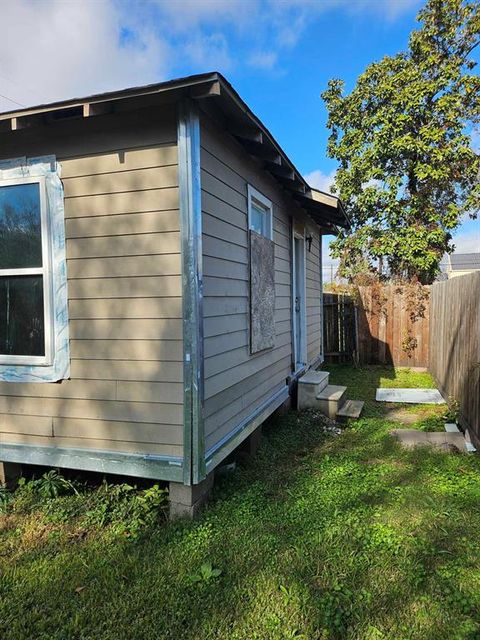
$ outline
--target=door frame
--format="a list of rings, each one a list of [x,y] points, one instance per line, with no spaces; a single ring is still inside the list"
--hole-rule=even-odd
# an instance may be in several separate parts
[[[291,299],[292,303],[293,361],[294,372],[298,372],[306,368],[308,363],[307,348],[306,304],[306,251],[305,228],[301,234],[293,226],[292,231],[292,295]],[[295,300],[297,292],[297,261],[296,240],[300,240],[302,249],[301,266],[302,279],[300,297],[301,301],[300,312],[300,344],[297,344],[297,317],[295,309]]]

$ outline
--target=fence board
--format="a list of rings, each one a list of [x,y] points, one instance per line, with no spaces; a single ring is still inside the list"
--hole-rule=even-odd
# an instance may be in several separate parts
[[[478,449],[480,445],[480,272],[475,272],[446,281],[433,284],[431,294],[430,351],[430,370],[434,376],[443,395],[454,399],[460,403],[460,421],[463,427],[467,427]]]
[[[324,356],[326,362],[339,362],[343,363],[352,361],[352,355],[356,348],[355,313],[354,305],[351,297],[346,295],[333,293],[324,293],[324,312],[323,316],[324,328]]]
[[[395,366],[416,367],[424,368],[428,366],[429,304],[429,287],[418,288],[420,295],[426,297],[417,305],[413,296],[417,295],[410,286],[392,285],[369,287],[359,287],[357,304],[358,320],[358,334],[359,362],[365,364],[391,364]],[[421,306],[426,308],[418,315]],[[412,309],[414,309],[414,319],[412,320]],[[406,348],[409,342],[411,348]]]

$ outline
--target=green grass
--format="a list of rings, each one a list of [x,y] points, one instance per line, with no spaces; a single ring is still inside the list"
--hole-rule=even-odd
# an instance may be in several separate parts
[[[394,403],[380,403],[375,401],[376,388],[432,388],[436,386],[432,376],[427,372],[419,372],[406,368],[396,368],[385,366],[368,366],[356,369],[343,365],[328,364],[325,368],[331,372],[330,381],[334,384],[344,385],[348,387],[347,392],[351,399],[365,400],[365,405],[362,418],[384,417],[387,421],[392,413],[399,413],[414,414],[417,419],[404,426],[429,431],[443,431],[445,421],[452,421],[453,417],[448,415],[448,408],[444,405],[417,405]],[[396,424],[396,428],[400,428],[402,424]]]
[[[379,382],[385,386],[431,386],[431,380],[425,374],[376,368],[355,371],[347,367],[331,367],[333,383],[348,383],[351,397],[368,399],[364,418],[350,425],[341,436],[325,436],[315,413],[290,413],[268,425],[264,443],[258,455],[217,486],[214,502],[196,522],[148,525],[132,536],[132,525],[139,522],[124,505],[109,511],[102,525],[86,513],[97,512],[101,503],[91,491],[29,504],[22,492],[9,504],[7,515],[0,516],[0,637],[4,640],[154,640],[224,639],[453,640],[480,638],[480,466],[477,456],[449,454],[429,449],[401,450],[387,432],[397,424],[388,421],[388,410],[373,403],[374,390]],[[94,508],[84,509],[83,502],[93,500]]]

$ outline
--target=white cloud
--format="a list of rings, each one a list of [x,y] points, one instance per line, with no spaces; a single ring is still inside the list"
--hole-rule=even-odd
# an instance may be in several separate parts
[[[480,229],[478,230],[474,230],[470,232],[461,233],[457,235],[453,238],[453,242],[455,246],[455,253],[465,253],[480,252]]]
[[[182,53],[187,56],[194,65],[199,68],[205,70],[209,70],[213,69],[225,71],[231,68],[232,63],[227,40],[223,34],[219,33],[204,35],[199,32],[194,38],[184,44],[182,48]]]
[[[250,55],[248,59],[248,63],[252,66],[261,69],[268,70],[273,68],[277,62],[278,56],[274,51],[256,51]]]
[[[319,190],[327,193],[331,193],[331,188],[333,184],[336,171],[334,169],[328,174],[323,173],[321,170],[314,170],[304,176],[308,184],[312,187]]]
[[[251,23],[261,6],[261,0],[213,0],[155,0],[153,4],[157,6],[159,13],[168,19],[169,28],[177,32],[187,32],[194,28],[216,25],[227,23],[235,25],[239,29],[243,28],[245,24]]]
[[[299,41],[306,26],[321,15],[330,14],[335,10],[342,11],[355,15],[375,15],[387,21],[391,22],[399,18],[403,14],[416,8],[422,4],[422,0],[281,0],[267,0],[269,9],[270,19],[276,27],[277,31],[276,41],[280,47],[292,47]],[[328,20],[332,19],[331,15],[328,15]]]
[[[147,2],[132,2],[128,0],[85,1],[81,0],[2,0],[1,5],[0,36],[0,93],[23,106],[158,81],[175,74],[178,69],[183,73],[216,69],[227,70],[243,64],[267,72],[280,67],[283,54],[297,44],[308,25],[323,19],[326,26],[334,19],[333,11],[374,13],[382,19],[393,17],[417,4],[418,0],[284,0],[153,0]],[[0,111],[16,108],[14,102],[0,96]]]
[[[0,24],[0,92],[20,103],[27,104],[65,98],[155,81],[164,78],[169,47],[147,26],[139,26],[125,19],[125,15],[119,12],[112,0],[101,2],[68,2],[16,0],[2,3],[2,17]],[[3,110],[15,108],[14,104],[2,98],[0,106]],[[127,28],[130,36],[122,42],[122,35]]]

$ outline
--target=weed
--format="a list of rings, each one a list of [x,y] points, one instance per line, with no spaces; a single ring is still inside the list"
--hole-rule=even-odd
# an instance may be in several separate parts
[[[425,432],[437,432],[444,431],[445,417],[436,415],[431,415],[423,418],[415,424],[415,428]]]
[[[456,423],[458,422],[460,411],[460,402],[452,396],[448,398],[447,404],[448,408],[447,412],[443,415],[445,422]]]
[[[77,493],[73,483],[64,477],[56,470],[52,469],[44,474],[37,480],[31,481],[34,486],[34,490],[36,490],[41,498],[48,499],[52,499],[67,493]]]
[[[126,483],[118,484],[108,484],[105,480],[100,487],[89,496],[88,507],[84,515],[82,524],[87,527],[91,526],[101,528],[114,523],[118,530],[134,537],[140,534],[143,528],[153,525],[158,519],[166,505],[167,493],[165,489],[161,489],[158,484],[142,491],[137,491],[136,487]]]
[[[191,583],[200,583],[202,582],[207,583],[221,575],[222,571],[218,568],[214,568],[211,562],[206,562],[201,565],[198,573],[189,576]]]
[[[5,485],[0,484],[0,514],[7,512],[8,506],[12,499],[12,494]]]

